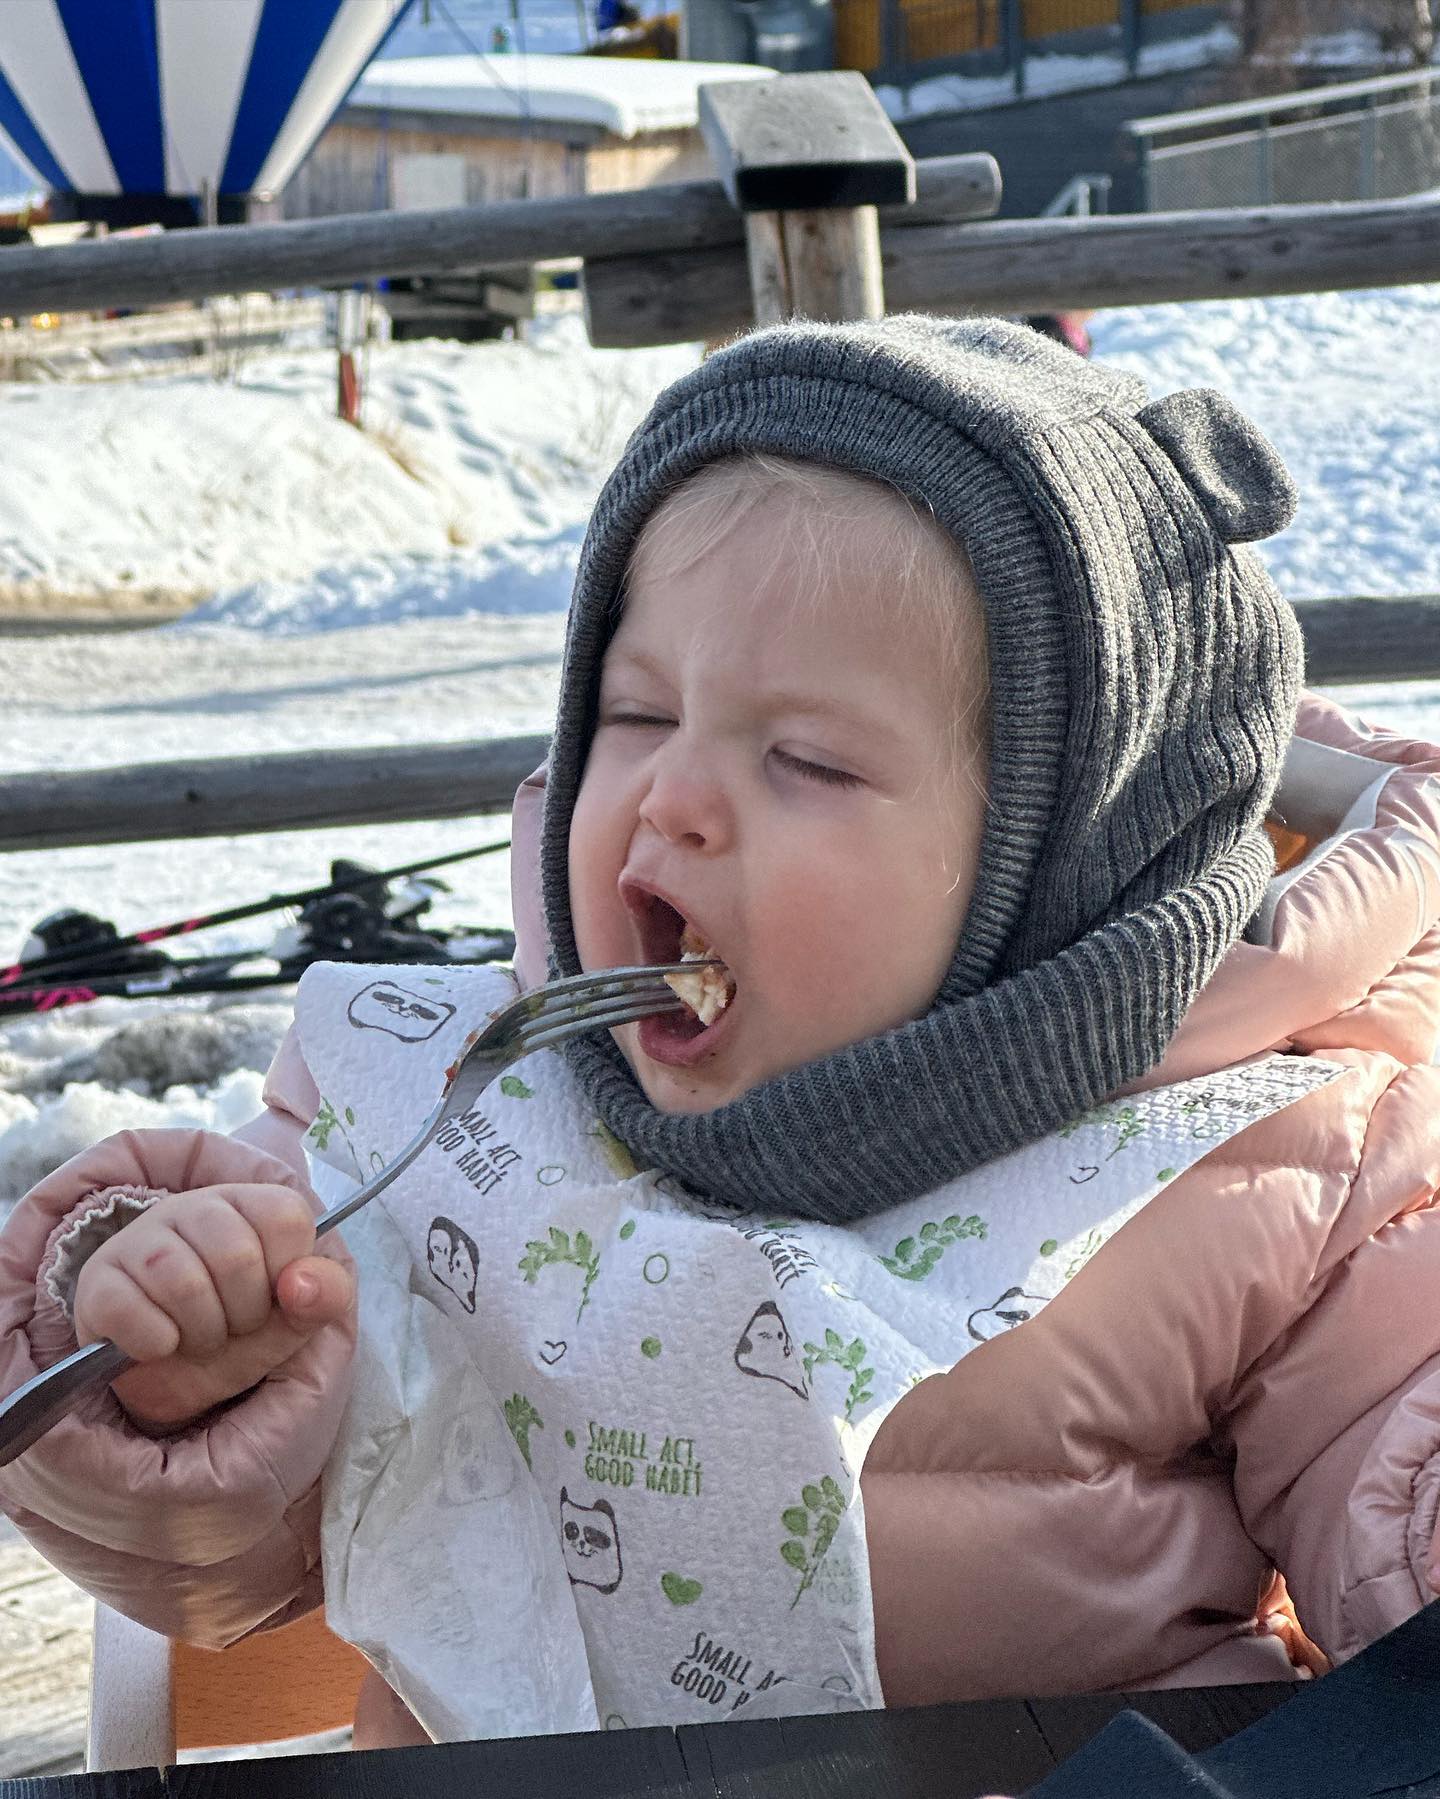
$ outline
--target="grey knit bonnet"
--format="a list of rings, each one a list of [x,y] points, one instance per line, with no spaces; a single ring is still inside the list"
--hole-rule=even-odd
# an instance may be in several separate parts
[[[568,833],[593,726],[601,658],[618,620],[624,576],[640,527],[665,496],[705,463],[753,451],[809,460],[881,479],[930,511],[969,553],[987,618],[992,708],[989,802],[975,887],[950,969],[930,1011],[920,1019],[777,1076],[708,1114],[663,1114],[651,1105],[607,1034],[574,1041],[565,1053],[602,1118],[640,1160],[736,1206],[846,1222],[918,1195],[1067,1123],[1155,1065],[1197,994],[1257,909],[1274,864],[1263,822],[1295,720],[1302,659],[1295,617],[1244,543],[1282,529],[1293,513],[1295,490],[1270,444],[1224,398],[1203,389],[1148,403],[1143,384],[1007,322],[909,317],[845,326],[798,324],[757,332],[715,354],[664,392],[633,436],[598,500],[579,563],[550,762],[541,847],[545,908],[556,972],[578,971],[568,888]]]

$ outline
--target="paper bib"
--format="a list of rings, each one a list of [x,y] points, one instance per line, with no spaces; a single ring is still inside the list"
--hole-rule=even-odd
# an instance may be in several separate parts
[[[552,1051],[518,1063],[343,1232],[361,1267],[361,1335],[355,1393],[325,1478],[324,1578],[330,1626],[360,1646],[439,1739],[662,1724],[879,1706],[859,1472],[879,1422],[916,1382],[1033,1315],[1164,1185],[1231,1136],[1346,1072],[1314,1058],[1272,1057],[1101,1107],[1071,1127],[920,1198],[843,1229],[732,1211],[633,1165]],[[308,1139],[317,1190],[330,1201],[391,1160],[433,1105],[464,1039],[517,991],[507,971],[320,965],[300,982],[296,1025],[323,1104]]]

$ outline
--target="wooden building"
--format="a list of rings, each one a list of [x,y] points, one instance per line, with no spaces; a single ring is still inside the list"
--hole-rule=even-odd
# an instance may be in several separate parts
[[[445,207],[496,200],[564,196],[708,177],[713,171],[697,126],[697,89],[703,81],[769,79],[771,70],[743,65],[582,56],[496,54],[402,59],[374,63],[283,193],[283,214],[292,218],[376,210]]]

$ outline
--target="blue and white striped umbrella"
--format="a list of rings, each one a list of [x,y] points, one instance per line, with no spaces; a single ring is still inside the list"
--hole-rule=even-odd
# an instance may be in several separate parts
[[[411,0],[0,0],[0,135],[42,182],[60,191],[90,194],[249,195],[279,191]]]

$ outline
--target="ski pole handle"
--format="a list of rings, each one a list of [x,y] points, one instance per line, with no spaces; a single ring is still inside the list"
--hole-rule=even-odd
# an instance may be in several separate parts
[[[87,1345],[35,1376],[0,1403],[0,1468],[10,1463],[48,1431],[59,1418],[72,1409],[76,1396],[87,1387],[106,1383],[133,1365],[130,1357],[109,1340],[100,1340]]]

